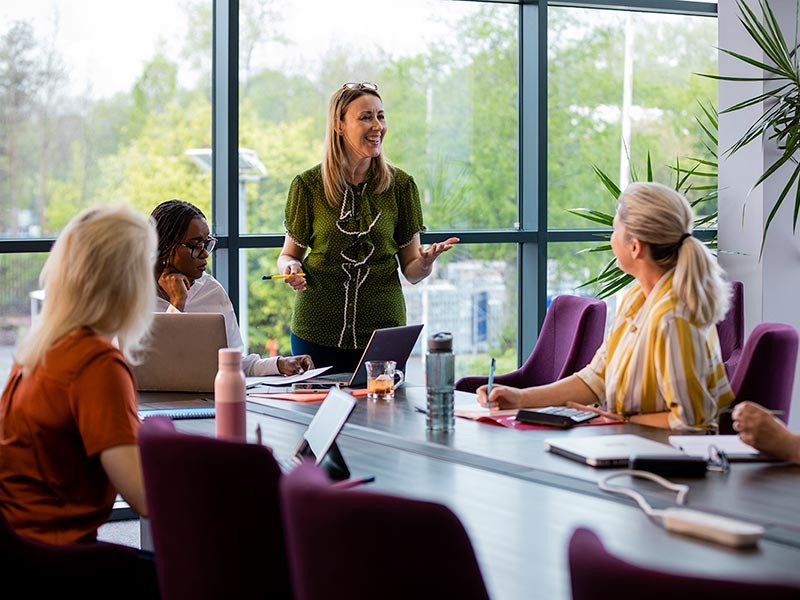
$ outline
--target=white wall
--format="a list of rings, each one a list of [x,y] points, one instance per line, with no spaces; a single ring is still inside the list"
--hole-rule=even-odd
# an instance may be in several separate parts
[[[730,277],[744,282],[745,296],[745,320],[748,333],[760,322],[786,322],[800,329],[800,233],[792,233],[792,216],[794,201],[794,190],[790,193],[771,224],[763,255],[759,258],[763,228],[773,204],[788,179],[790,167],[776,173],[764,184],[752,190],[754,183],[779,154],[774,142],[757,140],[731,157],[722,153],[736,142],[764,109],[762,105],[720,116],[719,146],[720,150],[719,183],[719,235],[720,261]],[[749,56],[762,57],[738,20],[738,10],[735,0],[719,0],[719,46]],[[768,83],[721,82],[719,86],[719,111],[760,93]],[[788,44],[794,43],[798,18],[796,1],[770,0]],[[757,70],[721,52],[719,60],[720,75],[759,76]],[[794,430],[800,430],[800,369],[797,370],[790,425]],[[756,14],[760,14],[757,0],[746,0]]]

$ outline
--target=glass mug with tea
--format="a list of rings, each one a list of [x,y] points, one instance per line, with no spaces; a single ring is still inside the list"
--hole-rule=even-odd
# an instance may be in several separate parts
[[[404,375],[402,371],[396,369],[396,361],[368,361],[365,363],[367,372],[367,398],[374,400],[393,400],[395,390],[404,380]]]

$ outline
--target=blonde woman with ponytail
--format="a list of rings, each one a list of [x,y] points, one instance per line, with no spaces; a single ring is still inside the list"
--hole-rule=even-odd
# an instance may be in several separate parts
[[[0,511],[20,535],[50,543],[94,542],[98,527],[108,519],[118,491],[139,514],[146,515],[146,504],[136,440],[138,428],[137,401],[133,379],[129,367],[150,325],[155,289],[152,268],[157,246],[156,230],[146,217],[123,205],[88,209],[71,220],[54,245],[40,275],[46,298],[39,318],[17,350],[12,371],[0,401]]]
[[[687,200],[676,191],[657,183],[633,183],[620,195],[611,242],[620,269],[634,277],[636,282],[621,301],[609,335],[589,365],[577,373],[552,384],[524,389],[494,386],[488,399],[485,386],[478,389],[479,401],[493,408],[531,407],[566,404],[571,401],[586,406],[598,402],[605,408],[597,411],[623,420],[678,430],[711,430],[715,428],[718,410],[734,399],[724,370],[715,324],[723,318],[728,308],[730,290],[715,259],[704,245],[692,236],[693,212]]]

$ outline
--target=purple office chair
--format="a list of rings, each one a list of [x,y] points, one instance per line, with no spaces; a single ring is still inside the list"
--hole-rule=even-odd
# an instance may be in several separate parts
[[[798,332],[794,327],[781,323],[761,323],[754,328],[745,342],[740,361],[731,381],[731,387],[736,399],[734,404],[746,400],[750,400],[770,409],[782,411],[782,419],[788,421],[789,416],[798,350]]]
[[[158,587],[155,569],[152,564],[138,557],[136,550],[124,546],[101,542],[90,544],[53,545],[20,537],[0,512],[0,566],[3,596],[10,598],[49,598],[74,597],[95,599],[118,598],[141,600],[158,598]]]
[[[279,507],[278,484],[281,472],[270,451],[263,446],[219,440],[208,437],[178,433],[167,417],[150,417],[140,427],[139,440],[149,515],[161,595],[164,600],[239,598],[266,596],[273,598],[292,598]]]
[[[737,366],[740,360],[744,341],[744,307],[743,284],[739,281],[731,281],[731,288],[732,292],[730,306],[723,320],[717,323],[717,329],[722,357],[728,379],[732,380]]]
[[[678,574],[637,566],[620,559],[609,553],[595,533],[587,528],[577,528],[569,541],[569,564],[573,600],[639,600],[643,598],[650,600],[706,600],[710,598],[723,598],[727,600],[752,600],[756,598],[768,598],[772,600],[797,600],[800,596],[800,587],[779,584],[726,580]]]
[[[554,298],[546,314],[542,328],[536,343],[529,357],[519,369],[494,377],[494,383],[520,388],[551,383],[574,373],[588,364],[603,341],[605,331],[606,311],[606,302],[590,298],[568,295],[564,295]],[[455,386],[457,390],[473,392],[479,387],[487,383],[488,377],[468,376],[458,380]]]
[[[306,462],[281,480],[281,500],[293,588],[296,600],[371,600],[375,598],[390,600],[458,598],[462,600],[487,600],[488,596],[469,538],[457,517],[444,505],[358,490],[336,490],[322,470]]]

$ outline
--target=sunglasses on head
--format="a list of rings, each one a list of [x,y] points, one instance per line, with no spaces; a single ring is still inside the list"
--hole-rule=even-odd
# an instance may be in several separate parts
[[[359,82],[361,83],[353,82],[349,82],[342,85],[343,89],[356,90],[363,90],[378,91],[378,85],[374,83],[370,82]]]

